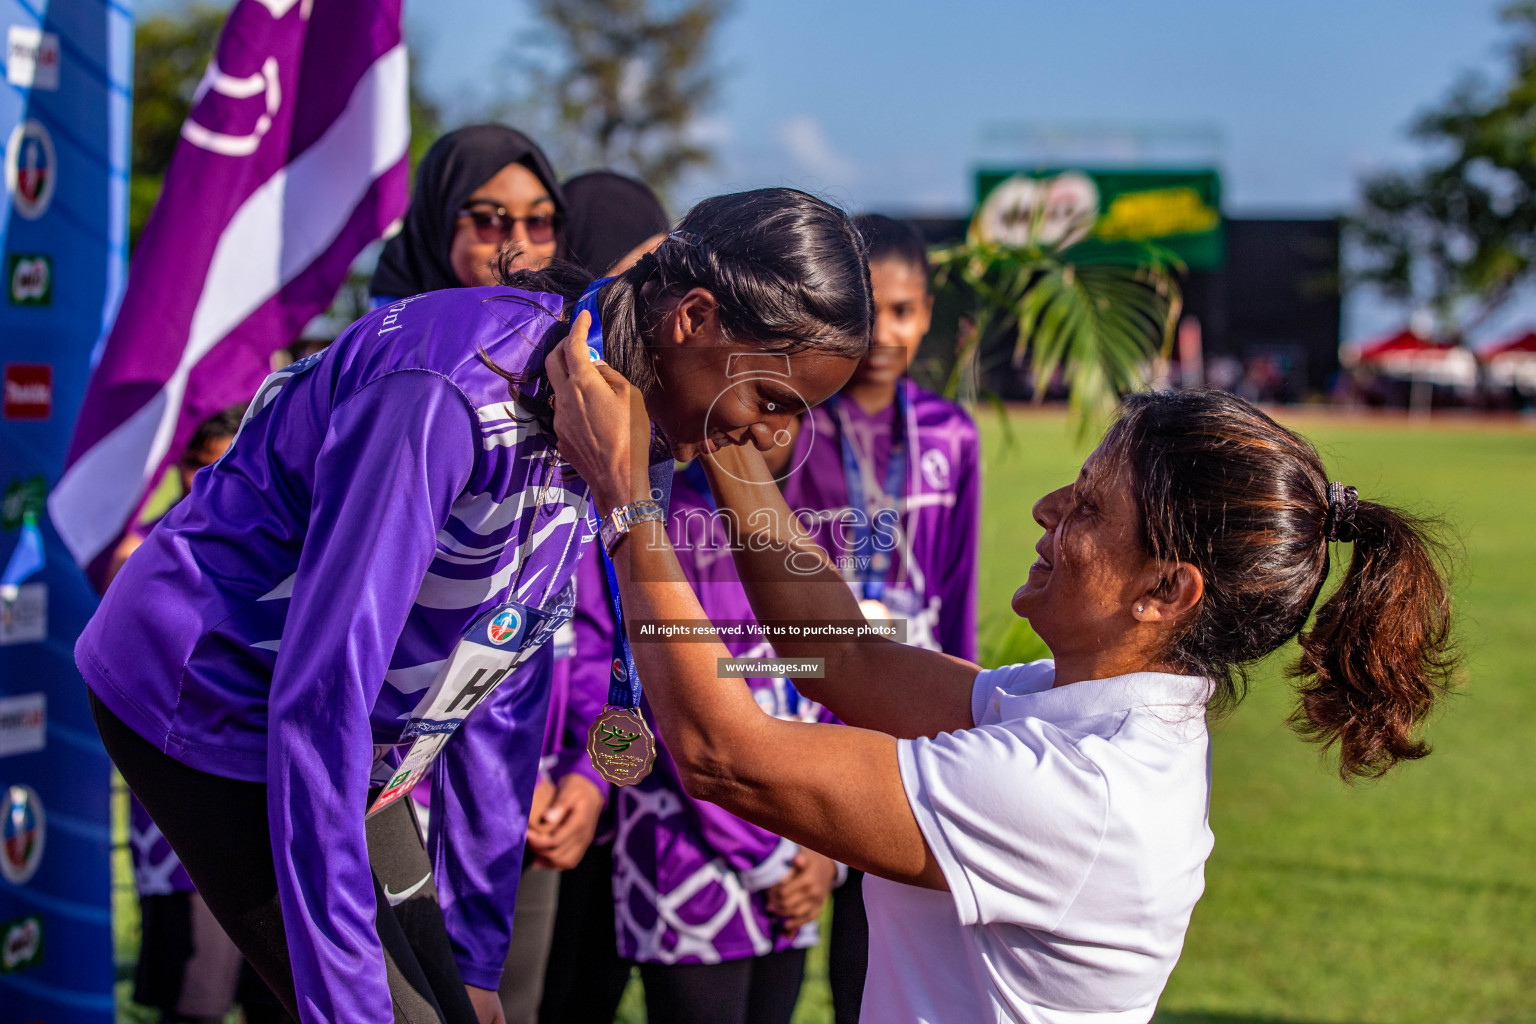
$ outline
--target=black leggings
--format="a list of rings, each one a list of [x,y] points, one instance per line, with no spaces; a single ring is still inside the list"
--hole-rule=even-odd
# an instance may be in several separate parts
[[[863,872],[851,868],[844,883],[833,891],[832,899],[833,905],[829,951],[829,980],[832,993],[835,1024],[858,1024],[868,962],[868,926],[862,894]]]
[[[107,752],[182,862],[210,910],[245,957],[296,1020],[299,1016],[272,855],[264,784],[232,780],[193,769],[173,759],[134,732],[91,694],[91,710]],[[396,1024],[476,1024],[477,1019],[454,960],[430,875],[430,863],[408,802],[402,799],[367,822],[368,843],[377,900],[376,927],[383,947]],[[411,897],[391,909],[381,886],[400,893],[427,878]]]
[[[612,1024],[631,974],[632,962],[618,957],[612,893],[613,847],[611,843],[593,843],[576,867],[561,873],[556,915],[538,1019],[539,1024]]]
[[[790,1024],[802,982],[806,955],[802,948],[713,964],[639,964],[644,990],[649,1024]]]

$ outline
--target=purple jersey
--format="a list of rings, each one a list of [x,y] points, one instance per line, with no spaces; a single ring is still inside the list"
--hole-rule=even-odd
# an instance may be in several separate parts
[[[905,430],[903,488],[898,500],[899,530],[891,531],[893,563],[879,598],[894,616],[908,619],[908,643],[975,661],[980,494],[979,444],[975,424],[960,406],[903,380],[911,400]],[[887,480],[898,404],[872,415],[843,395],[839,412],[825,404],[810,411],[811,423],[802,426],[784,496],[792,509],[818,512],[800,517],[849,578],[855,575],[844,517],[863,513],[851,509],[843,456],[844,421],[849,429],[851,450],[860,463],[866,499],[877,496]],[[907,434],[915,429],[916,442]]]
[[[746,822],[711,803],[692,799],[684,790],[660,736],[654,771],[639,785],[617,789],[613,884],[619,954],[642,962],[713,963],[816,945],[816,925],[805,926],[791,939],[766,910],[767,890],[785,876],[798,845]],[[722,526],[714,519],[709,502],[681,472],[674,478],[669,530],[683,568],[707,615],[715,621],[754,619],[754,614],[738,579]],[[613,620],[600,558],[593,552],[579,569],[576,672],[606,679],[608,646]],[[747,679],[761,708],[778,717],[814,721],[831,719],[818,704],[797,697],[786,679]],[[744,657],[772,657],[768,643],[735,638],[726,644],[732,654]]]
[[[218,776],[266,783],[279,888],[297,990],[307,1020],[386,1021],[391,1019],[362,814],[379,752],[400,741],[403,725],[470,622],[506,599],[553,610],[594,532],[587,487],[556,463],[552,438],[526,413],[482,355],[510,373],[534,372],[561,335],[561,298],[496,287],[431,292],[370,312],[325,351],[275,373],[260,390],[234,443],[221,461],[197,474],[189,497],[169,513],[125,566],[76,646],[77,661],[91,689],[125,723],[176,760]],[[494,990],[506,955],[519,864],[547,709],[549,659],[541,653],[482,698],[433,766],[432,858],[445,918],[465,982]]]

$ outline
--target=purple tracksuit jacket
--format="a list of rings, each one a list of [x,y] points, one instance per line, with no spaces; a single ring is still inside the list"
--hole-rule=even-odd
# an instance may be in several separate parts
[[[554,464],[553,440],[509,398],[508,384],[481,361],[481,352],[514,374],[534,370],[562,335],[559,297],[494,287],[428,293],[376,310],[356,323],[329,349],[268,378],[231,449],[219,463],[197,474],[190,497],[171,511],[128,562],[76,646],[76,659],[89,687],[125,723],[171,756],[200,771],[268,785],[269,822],[297,991],[306,1021],[391,1021],[392,1013],[379,941],[362,814],[370,784],[385,776],[404,723],[465,629],[480,614],[509,598],[554,609],[595,531],[586,485]],[[434,764],[430,849],[443,910],[465,982],[494,990],[507,954],[520,859],[548,706],[547,658],[538,658],[503,681],[469,716]]]

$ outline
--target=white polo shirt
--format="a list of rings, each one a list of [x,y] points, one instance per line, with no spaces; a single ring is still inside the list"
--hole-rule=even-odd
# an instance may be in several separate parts
[[[1203,868],[1214,844],[1208,824],[1209,740],[1203,709],[1210,682],[1196,677],[1141,673],[1053,688],[1054,663],[1048,660],[980,672],[972,695],[974,729],[898,743],[900,770],[910,805],[950,887],[945,893],[868,877],[864,886],[869,925],[869,965],[860,1019],[868,1024],[929,1024],[1147,1022],[1180,954],[1193,907],[1203,891]]]

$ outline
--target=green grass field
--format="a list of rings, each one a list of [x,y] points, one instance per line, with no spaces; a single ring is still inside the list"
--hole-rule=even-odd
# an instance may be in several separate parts
[[[1465,544],[1456,590],[1466,661],[1464,690],[1430,729],[1436,753],[1379,783],[1347,786],[1283,725],[1289,701],[1278,656],[1255,671],[1249,700],[1216,729],[1211,817],[1217,840],[1182,958],[1162,1001],[1162,1024],[1499,1024],[1536,1019],[1536,774],[1531,767],[1536,738],[1536,687],[1525,677],[1536,658],[1536,601],[1527,582],[1536,577],[1536,428],[1337,419],[1300,413],[1285,420],[1317,442],[1334,477],[1356,485],[1364,497],[1447,515]],[[1039,535],[1028,510],[1039,494],[1072,478],[1085,452],[1072,445],[1062,416],[1022,411],[1011,418],[1009,442],[994,415],[982,414],[987,460],[981,589],[983,620],[994,651],[1010,621],[1007,600],[1022,579]],[[816,952],[795,1024],[830,1022],[823,954]],[[628,1024],[645,1019],[638,991],[630,991],[620,1017]]]

